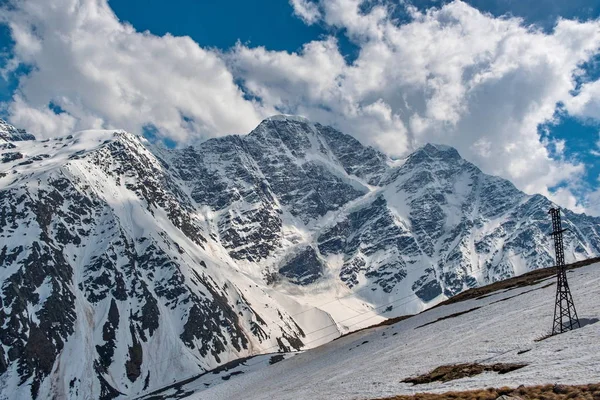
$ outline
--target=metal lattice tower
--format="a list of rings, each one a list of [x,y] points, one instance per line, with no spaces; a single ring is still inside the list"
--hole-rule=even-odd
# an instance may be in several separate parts
[[[552,217],[553,232],[550,234],[554,237],[556,259],[557,277],[557,288],[553,327],[552,334],[555,335],[581,326],[580,325],[577,314],[569,287],[567,278],[564,253],[563,238],[563,232],[567,229],[562,229],[561,223],[560,208],[553,208],[548,211]]]

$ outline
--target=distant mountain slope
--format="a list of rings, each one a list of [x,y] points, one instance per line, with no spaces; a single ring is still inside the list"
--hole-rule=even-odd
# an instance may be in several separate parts
[[[450,147],[428,144],[403,160],[395,160],[331,128],[294,117],[280,116],[265,120],[249,135],[214,138],[192,148],[164,149],[123,131],[87,131],[49,140],[40,140],[1,121],[0,127],[0,267],[0,393],[35,398],[109,398],[138,395],[252,354],[305,349],[324,343],[345,332],[367,326],[387,317],[418,312],[466,289],[553,264],[547,209],[553,204],[542,196],[526,196],[506,180],[486,175]],[[600,255],[600,219],[565,211],[567,258],[573,260]]]

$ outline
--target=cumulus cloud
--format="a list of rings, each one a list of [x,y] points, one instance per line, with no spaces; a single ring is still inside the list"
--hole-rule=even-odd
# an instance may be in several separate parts
[[[236,75],[241,77],[247,90],[261,96],[266,104],[331,124],[395,155],[402,156],[427,142],[440,142],[456,146],[461,154],[481,167],[484,171],[508,178],[529,193],[541,192],[564,205],[574,207],[577,201],[568,188],[553,192],[549,189],[561,183],[577,181],[584,171],[584,165],[564,159],[560,152],[553,154],[542,139],[538,132],[538,125],[552,120],[558,103],[568,103],[576,86],[574,77],[581,73],[580,66],[598,52],[600,41],[600,23],[559,20],[551,34],[526,26],[517,18],[494,18],[458,1],[425,12],[409,9],[413,21],[399,25],[383,2],[365,10],[363,0],[329,0],[319,2],[325,24],[344,29],[360,50],[358,57],[352,64],[345,63],[333,39],[329,38],[307,45],[299,54],[268,51],[264,49],[238,46],[232,54]],[[315,57],[316,48],[328,57]]]
[[[189,140],[193,136],[207,137],[235,132],[242,133],[270,112],[246,99],[219,54],[202,48],[189,37],[155,36],[147,32],[140,33],[130,26],[119,22],[105,0],[26,0],[13,2],[1,10],[2,21],[9,26],[15,44],[13,58],[9,65],[27,64],[32,72],[21,78],[15,99],[8,107],[11,121],[42,136],[61,135],[72,129],[107,128],[117,127],[140,133],[144,126],[153,125],[161,135],[179,141]],[[55,114],[49,105],[57,106],[66,113]]]
[[[48,135],[92,127],[117,127],[137,132],[152,124],[160,134],[183,143],[195,138],[250,131],[264,116],[278,112],[303,115],[317,122],[332,125],[399,158],[429,141],[455,146],[463,156],[487,172],[507,178],[527,192],[545,194],[564,206],[581,207],[571,190],[585,172],[584,165],[565,158],[564,144],[543,140],[537,127],[553,120],[558,103],[571,114],[588,118],[600,118],[600,81],[586,83],[577,89],[576,78],[582,74],[581,66],[600,51],[600,21],[559,20],[551,32],[525,25],[519,18],[494,18],[458,0],[423,12],[407,6],[410,21],[399,23],[389,3],[360,0],[289,0],[296,15],[308,24],[318,23],[344,33],[358,47],[358,57],[348,63],[334,35],[307,43],[297,52],[273,51],[263,47],[249,47],[240,43],[225,53],[204,49],[188,37],[155,36],[119,22],[105,0],[12,0],[11,7],[2,10],[2,21],[10,26],[15,44],[14,58],[8,66],[31,65],[32,72],[21,78],[18,91],[9,106],[11,122]],[[55,114],[53,105],[66,112]],[[561,185],[559,192],[549,189]]]
[[[600,216],[600,188],[596,188],[598,189],[588,192],[585,197],[586,212],[591,215]],[[600,185],[600,174],[597,178],[598,185]]]
[[[600,80],[596,81],[584,83],[581,87],[578,94],[568,99],[565,105],[565,107],[569,114],[583,118],[600,119]]]
[[[309,0],[290,0],[290,3],[294,10],[294,14],[304,21],[306,23],[310,25],[316,22],[320,19],[321,15],[317,4],[312,2]]]

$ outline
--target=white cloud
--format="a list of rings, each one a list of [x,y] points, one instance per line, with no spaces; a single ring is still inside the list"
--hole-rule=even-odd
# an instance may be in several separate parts
[[[586,208],[586,212],[591,215],[600,216],[600,188],[587,194],[585,200]],[[598,176],[598,182],[600,185],[600,176]]]
[[[77,124],[77,120],[67,113],[55,114],[53,111],[46,107],[35,108],[30,105],[19,95],[15,95],[12,103],[10,106],[11,114],[11,120],[21,122],[21,124],[17,123],[18,127],[26,126],[29,132],[51,132],[60,135],[74,131]]]
[[[566,145],[566,140],[556,140],[552,143],[554,144],[555,152],[559,155],[563,156],[565,151]]]
[[[561,158],[561,143],[556,143],[550,152],[538,133],[538,125],[552,120],[558,102],[568,103],[575,85],[574,76],[580,73],[580,65],[597,52],[600,44],[600,21],[584,22],[559,20],[551,35],[528,27],[518,18],[493,18],[459,1],[421,13],[411,8],[413,21],[399,26],[382,2],[364,12],[361,0],[329,0],[320,2],[324,23],[344,29],[360,50],[358,57],[352,64],[346,64],[331,38],[312,43],[298,55],[241,46],[232,54],[236,68],[235,74],[243,79],[247,89],[263,97],[264,104],[331,124],[393,154],[401,155],[427,142],[440,142],[456,146],[461,154],[487,171],[509,179],[528,193],[541,193],[572,207],[576,202],[568,187],[554,194],[549,190],[560,183],[577,181],[584,173],[584,165]],[[322,49],[334,63],[315,57],[313,49]]]
[[[214,135],[248,132],[265,116],[277,111],[302,115],[337,128],[398,157],[429,141],[454,145],[463,155],[486,171],[510,179],[522,190],[545,194],[564,206],[576,207],[578,203],[570,190],[584,173],[584,165],[564,159],[563,144],[543,141],[538,132],[539,125],[552,120],[559,101],[574,115],[600,118],[600,81],[586,83],[574,97],[575,77],[581,74],[580,66],[600,50],[600,21],[585,22],[560,20],[550,34],[527,26],[518,18],[494,18],[458,1],[422,13],[410,7],[411,22],[399,24],[384,1],[372,2],[365,8],[365,0],[289,0],[296,14],[308,24],[320,21],[326,26],[342,29],[359,49],[358,57],[350,64],[340,52],[336,38],[326,37],[305,44],[297,54],[238,44],[225,53],[204,49],[188,37],[155,36],[119,22],[104,0],[14,0],[14,11],[3,10],[2,19],[10,26],[15,44],[15,60],[35,66],[33,72],[22,79],[15,99],[9,106],[12,122],[48,136],[65,130],[98,127],[118,127],[138,132],[147,124],[155,125],[161,134],[182,142]],[[47,107],[51,101],[68,112],[56,115]],[[260,100],[248,101],[235,82],[242,82],[243,89]],[[563,183],[562,190],[553,193],[549,189]]]
[[[32,72],[21,79],[15,100],[9,105],[10,120],[42,136],[65,134],[65,130],[105,127],[117,127],[139,133],[145,125],[154,124],[162,135],[180,141],[235,132],[243,133],[270,112],[251,102],[246,100],[219,54],[202,48],[189,37],[155,36],[149,33],[136,32],[133,27],[120,23],[105,0],[25,0],[12,3],[12,9],[3,9],[1,19],[9,25],[15,45],[14,60],[33,66]],[[48,107],[50,101],[68,113],[56,116]]]
[[[317,3],[314,3],[309,0],[290,0],[290,3],[294,10],[294,14],[304,21],[306,23],[310,25],[313,24],[319,20],[321,16]]]
[[[589,152],[591,155],[595,156],[600,157],[600,133],[598,133],[598,140],[599,141],[595,142],[595,148],[590,149]],[[600,184],[600,179],[598,181]]]
[[[559,188],[550,195],[548,196],[553,202],[571,210],[578,213],[584,213],[586,212],[591,215],[596,215],[597,210],[584,206],[582,203],[588,204],[581,201],[576,198],[568,188]]]
[[[600,80],[589,82],[583,84],[580,89],[578,95],[572,97],[565,103],[565,107],[570,114],[578,117],[587,118],[600,119]]]

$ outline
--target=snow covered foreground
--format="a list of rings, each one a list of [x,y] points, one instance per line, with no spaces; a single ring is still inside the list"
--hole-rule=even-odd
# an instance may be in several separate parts
[[[553,383],[574,384],[594,383],[600,381],[600,322],[595,322],[600,316],[600,263],[570,271],[568,275],[578,313],[584,327],[535,343],[551,329],[555,290],[554,276],[534,285],[500,291],[486,297],[438,307],[393,325],[356,333],[303,353],[290,359],[192,395],[188,399],[319,399],[364,399],[420,392],[442,392],[490,387],[528,385]],[[466,362],[492,363],[527,363],[525,368],[503,375],[484,373],[478,376],[448,382],[414,386],[400,382],[405,378],[425,373],[441,365]],[[421,327],[443,317],[477,308],[478,309]]]

